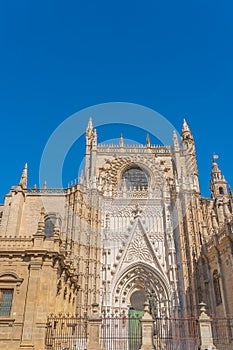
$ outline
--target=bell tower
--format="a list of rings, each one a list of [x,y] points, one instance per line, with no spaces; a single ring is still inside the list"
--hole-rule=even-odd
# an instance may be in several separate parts
[[[218,198],[222,197],[227,194],[227,183],[222,173],[217,164],[216,159],[218,159],[218,157],[217,155],[213,155],[212,161],[212,165],[211,178],[210,187],[212,198]]]

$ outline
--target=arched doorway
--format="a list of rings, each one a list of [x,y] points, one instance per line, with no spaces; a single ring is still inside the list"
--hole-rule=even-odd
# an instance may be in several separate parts
[[[136,312],[140,312],[144,310],[144,305],[146,298],[149,303],[150,295],[153,290],[154,297],[154,301],[156,305],[157,316],[170,316],[170,310],[171,290],[166,280],[166,276],[162,275],[160,271],[144,263],[138,263],[132,265],[120,275],[113,291],[113,305],[121,310],[129,309],[132,314],[134,309]]]

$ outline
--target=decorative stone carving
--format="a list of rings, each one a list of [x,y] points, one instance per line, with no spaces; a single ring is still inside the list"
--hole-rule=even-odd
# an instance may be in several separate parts
[[[153,259],[151,253],[146,245],[145,241],[141,238],[137,236],[131,244],[128,250],[127,255],[126,261],[129,262],[138,261],[136,260],[142,261],[153,262]]]

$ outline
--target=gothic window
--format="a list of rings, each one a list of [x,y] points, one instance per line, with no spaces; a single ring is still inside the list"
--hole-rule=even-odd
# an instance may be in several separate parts
[[[13,289],[7,289],[1,288],[0,291],[0,316],[10,316],[11,309],[13,296]]]
[[[125,181],[128,190],[129,189],[138,189],[136,190],[148,189],[148,175],[143,169],[136,165],[131,167],[126,170],[125,171],[122,176],[122,180]]]
[[[221,304],[222,302],[221,292],[220,285],[220,278],[219,274],[217,270],[216,269],[213,273],[213,283],[215,296],[216,304],[217,306]]]

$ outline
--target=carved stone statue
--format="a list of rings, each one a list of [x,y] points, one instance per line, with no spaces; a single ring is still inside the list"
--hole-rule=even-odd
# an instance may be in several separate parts
[[[151,315],[153,319],[155,319],[157,315],[157,310],[156,299],[156,295],[154,290],[152,289],[149,295],[149,312]]]

